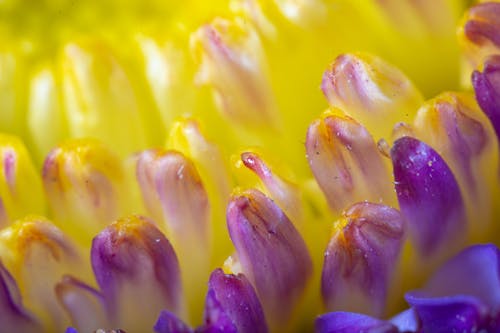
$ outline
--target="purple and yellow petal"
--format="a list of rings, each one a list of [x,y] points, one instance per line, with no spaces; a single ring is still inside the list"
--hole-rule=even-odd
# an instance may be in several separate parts
[[[29,309],[38,317],[44,328],[55,331],[59,331],[68,325],[68,318],[57,300],[54,288],[62,275],[72,272],[88,277],[88,272],[84,269],[83,262],[75,247],[67,236],[51,223],[40,217],[30,216],[17,221],[7,228],[0,230],[0,258],[17,282],[20,288],[22,298]]]
[[[55,286],[55,292],[59,302],[71,319],[71,324],[81,332],[92,332],[96,330],[100,327],[105,327],[109,326],[108,314],[105,305],[103,297],[100,292],[96,290],[82,281],[66,274]]]
[[[498,171],[491,165],[498,165],[498,142],[488,119],[479,108],[474,100],[472,95],[464,93],[443,93],[424,104],[419,110],[414,122],[414,133],[417,138],[425,142],[438,152],[450,168],[460,187],[468,213],[470,234],[473,239],[484,239],[484,234],[490,232],[495,223],[495,210],[500,196],[498,186]]]
[[[391,182],[389,169],[371,136],[364,127],[351,118],[330,115],[326,114],[325,118],[314,121],[309,127],[306,139],[306,149],[309,165],[333,212],[339,214],[352,203],[364,200],[375,202],[381,202],[391,206],[395,204],[394,192],[386,185]]]
[[[249,190],[232,197],[227,210],[227,221],[229,232],[237,253],[243,273],[251,281],[262,303],[266,317],[271,330],[281,327],[285,331],[292,319],[293,312],[301,299],[312,273],[312,262],[303,239],[288,218],[276,204],[259,191],[255,190]]]
[[[405,239],[405,221],[400,212],[392,208],[378,204],[363,202],[354,205],[347,209],[342,218],[334,224],[334,231],[324,255],[321,286],[322,298],[328,311],[350,311],[359,312],[379,317],[387,314],[386,312],[389,307],[389,296],[394,297],[398,283],[395,278],[398,268],[400,256]]]
[[[239,333],[267,333],[268,331],[266,322],[261,304],[254,289],[246,277],[242,274],[226,274],[220,269],[216,269],[210,276],[208,293],[206,298],[204,319],[204,325],[196,332],[227,332],[232,330]]]
[[[18,138],[14,136],[4,134],[0,134],[0,228],[5,227],[16,220],[22,218],[27,214],[44,214],[46,210],[46,206],[41,179],[23,142]]]
[[[111,324],[117,327],[126,327],[130,330],[137,331],[148,325],[152,327],[160,311],[166,308],[180,316],[184,315],[181,280],[178,260],[173,248],[170,243],[156,226],[147,218],[139,216],[128,216],[113,223],[96,236],[92,243],[91,256],[92,266],[96,280],[102,293]]]
[[[48,198],[50,209],[56,223],[73,237],[88,248],[91,238],[105,226],[113,221],[127,210],[126,187],[122,162],[112,151],[99,141],[91,139],[79,139],[68,141],[53,149],[46,158],[43,167],[43,179],[45,191]]]
[[[321,88],[330,106],[339,109],[347,115],[354,118],[364,126],[370,128],[376,141],[382,138],[389,139],[394,125],[398,122],[410,122],[417,108],[423,101],[421,94],[401,71],[378,57],[366,54],[341,54],[336,59],[324,73]],[[380,122],[382,116],[384,121]]]
[[[395,141],[391,151],[396,191],[401,211],[408,223],[409,236],[419,254],[429,260],[452,252],[458,247],[462,246],[466,236],[466,212],[460,189],[454,175],[446,163],[436,151],[423,142],[411,137],[403,137]]]

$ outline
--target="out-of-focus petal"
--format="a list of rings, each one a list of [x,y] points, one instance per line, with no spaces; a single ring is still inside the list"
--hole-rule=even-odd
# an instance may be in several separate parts
[[[416,313],[414,309],[410,308],[410,309],[404,311],[391,318],[390,322],[398,328],[399,332],[418,332],[420,324],[419,320]]]
[[[237,252],[243,272],[253,284],[262,303],[266,317],[272,330],[280,327],[285,331],[290,322],[293,311],[303,294],[312,273],[312,263],[306,245],[298,232],[280,208],[262,193],[256,190],[249,190],[232,197],[227,210],[227,221],[229,233]]]
[[[435,298],[420,297],[417,293],[407,293],[405,297],[406,301],[411,305],[417,314],[420,322],[420,329],[424,332],[434,332],[438,333],[455,332],[472,332],[483,329],[484,321],[487,314],[487,308],[477,299],[473,297],[463,296],[458,296]]]
[[[398,329],[389,322],[378,319],[362,314],[346,312],[332,312],[318,317],[315,322],[315,333],[347,333],[356,332],[379,333],[397,333]]]
[[[129,216],[116,221],[96,236],[92,242],[91,259],[95,277],[103,295],[111,324],[116,327],[125,327],[132,331],[140,331],[147,327],[152,327],[161,309],[167,309],[179,315],[183,316],[182,292],[178,260],[174,251],[168,240],[148,219],[138,216]]]
[[[64,276],[60,282],[55,287],[55,291],[59,302],[66,311],[71,319],[72,325],[82,332],[92,332],[101,327],[105,327],[110,326],[107,317],[107,313],[102,295],[98,291],[81,281],[70,276]]]
[[[487,118],[475,102],[472,95],[464,93],[443,93],[423,105],[419,110],[413,126],[415,136],[435,149],[446,162],[453,173],[461,189],[470,222],[469,227],[470,234],[482,240],[494,223],[494,214],[500,195],[498,187],[498,170],[491,166],[498,165],[498,143],[494,132]]]
[[[160,314],[157,321],[154,326],[154,333],[191,333],[194,331],[189,327],[180,319],[176,315],[169,311],[163,310]]]
[[[158,141],[153,137],[162,132],[152,110],[141,112],[140,100],[134,88],[133,82],[110,47],[100,40],[87,39],[68,43],[64,48],[61,61],[62,85],[69,135],[76,138],[85,137],[94,137],[113,147],[121,158]]]
[[[200,66],[197,76],[197,81],[202,84],[209,84],[214,90],[214,96],[217,104],[222,113],[233,122],[245,128],[251,127],[268,129],[278,127],[277,112],[271,86],[266,62],[259,35],[249,23],[240,18],[228,19],[216,18],[211,23],[203,25],[191,36],[191,48]]]
[[[61,228],[69,233],[83,244],[87,245],[95,234],[118,217],[127,206],[123,169],[121,162],[107,147],[97,140],[89,139],[77,139],[68,141],[53,149],[46,159],[43,168],[43,179],[45,189],[54,218]]]
[[[398,265],[398,261],[405,238],[405,222],[403,216],[395,209],[386,206],[364,202],[353,205],[347,209],[342,219],[336,222],[333,235],[325,252],[323,265],[321,291],[327,310],[332,311],[337,311],[341,310],[359,312],[379,317],[383,316],[387,310],[388,298],[392,290],[397,290],[394,278]]]
[[[62,331],[69,323],[66,315],[57,300],[54,288],[62,275],[72,272],[84,275],[86,273],[82,267],[82,261],[70,240],[54,225],[43,218],[34,216],[30,216],[17,221],[7,228],[0,230],[0,257],[6,267],[11,273],[19,285],[22,297],[26,305],[40,320],[44,328],[48,331]]]
[[[472,246],[464,250],[448,261],[435,273],[422,289],[407,293],[405,297],[408,303],[413,307],[422,325],[422,330],[428,332],[471,331],[484,329],[489,332],[496,331],[499,321],[498,310],[500,306],[500,252],[496,246],[489,244]]]
[[[496,55],[490,57],[485,60],[483,71],[474,71],[472,75],[472,81],[474,88],[477,101],[481,108],[489,118],[495,130],[498,139],[500,140],[500,55]]]
[[[466,225],[466,217],[464,205],[459,187],[453,174],[445,162],[436,151],[426,144],[414,138],[404,137],[397,140],[391,150],[396,190],[401,211],[408,222],[409,235],[420,255],[429,258],[445,253],[449,254],[458,246],[462,245],[465,237]]]
[[[394,125],[401,121],[410,122],[423,99],[420,93],[403,73],[396,68],[377,57],[365,54],[343,54],[338,57],[324,73],[321,88],[331,107],[337,108],[356,119],[363,125],[371,130],[376,141],[382,138],[389,139]]]
[[[252,286],[243,274],[234,275],[232,274],[226,274],[220,269],[216,269],[210,276],[208,293],[206,298],[205,309],[205,324],[196,332],[227,332],[233,330],[238,333],[267,333],[267,326],[263,311],[259,300]],[[224,327],[228,327],[228,329],[221,329]]]
[[[310,167],[328,202],[330,207],[334,212],[339,213],[352,203],[364,200],[375,202],[382,202],[388,205],[395,205],[394,192],[386,185],[391,182],[390,171],[384,163],[382,156],[368,131],[354,119],[328,115],[323,119],[317,120],[309,126],[306,139],[306,150]]]
[[[459,41],[461,42],[463,50],[472,69],[477,69],[488,56],[500,53],[500,3],[493,1],[486,2],[477,4],[468,9],[463,18],[459,31]]]
[[[23,142],[15,136],[6,135],[0,133],[0,228],[6,226],[10,223],[23,217],[28,214],[45,214],[45,202],[41,180],[39,175]]]
[[[475,245],[464,250],[444,264],[429,280],[421,291],[430,297],[440,297],[458,295],[467,295],[475,297],[483,302],[489,307],[495,309],[500,308],[500,251],[493,245],[489,244],[487,245]]]
[[[0,261],[0,333],[10,333],[14,332],[25,333],[32,333],[41,332],[42,330],[35,318],[24,307],[21,300],[21,296],[17,285],[14,279]]]
[[[40,70],[31,78],[29,96],[29,104],[27,112],[27,123],[31,141],[33,144],[32,151],[34,151],[34,156],[37,161],[42,161],[52,148],[68,136],[66,120],[62,103],[62,93],[58,88],[59,83],[56,71],[53,67],[47,66]]]

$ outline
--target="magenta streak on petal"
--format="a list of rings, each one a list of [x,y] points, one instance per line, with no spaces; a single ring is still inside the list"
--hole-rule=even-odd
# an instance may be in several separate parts
[[[331,312],[318,317],[315,322],[315,333],[349,333],[356,332],[391,333],[398,333],[398,329],[389,322],[375,318],[362,314],[346,312]]]
[[[478,4],[470,9],[469,12],[470,19],[465,23],[464,30],[466,36],[473,42],[482,45],[485,40],[489,40],[497,46],[500,47],[500,3],[489,2]]]
[[[4,151],[3,157],[3,161],[4,173],[5,179],[11,191],[14,191],[15,187],[16,176],[15,172],[16,168],[16,156],[15,151],[11,149],[8,149]]]
[[[143,217],[132,217],[130,222],[122,220],[112,224],[95,237],[92,243],[91,255],[92,267],[98,284],[104,296],[108,310],[113,315],[116,311],[121,290],[123,286],[133,287],[137,278],[145,274],[149,281],[145,288],[157,285],[157,301],[166,308],[175,312],[179,310],[181,288],[179,266],[175,252],[167,239],[153,224]],[[141,288],[140,284],[134,287],[138,292]]]
[[[276,204],[259,191],[251,189],[231,199],[227,211],[227,222],[230,236],[238,254],[244,273],[255,287],[264,308],[268,320],[273,320],[269,326],[284,326],[288,323],[292,311],[302,295],[312,271],[312,263],[306,245],[298,232],[287,217]]]
[[[154,333],[191,333],[194,331],[174,314],[164,309],[160,314],[158,319],[154,326]]]
[[[241,159],[245,166],[257,174],[263,181],[267,187],[272,180],[273,175],[271,171],[263,161],[255,154],[251,152],[246,152],[241,155]]]
[[[457,182],[451,171],[439,154],[426,144],[416,139],[404,136],[396,141],[391,151],[391,156],[393,164],[396,191],[401,211],[407,220],[411,238],[422,256],[432,256],[464,239],[466,219],[463,200]]]
[[[491,121],[498,139],[500,140],[500,55],[496,55],[488,58],[485,62],[483,72],[474,71],[472,75],[472,79],[477,101],[481,108]]]
[[[403,216],[396,210],[389,207],[377,204],[363,202],[354,205],[347,210],[345,214],[347,225],[333,236],[325,253],[322,275],[322,295],[328,311],[344,310],[361,312],[379,317],[384,315],[388,293],[404,240],[405,228]]]
[[[0,263],[0,332],[3,333],[17,332],[26,333],[32,333],[41,331],[39,325],[35,319],[23,306],[19,289],[14,279],[1,262]]]
[[[210,275],[209,286],[205,309],[205,323],[203,332],[211,328],[226,326],[238,333],[267,333],[267,327],[262,308],[259,300],[252,286],[243,274],[234,275],[232,274],[225,274],[221,269],[217,269]],[[228,333],[228,330],[223,331]]]

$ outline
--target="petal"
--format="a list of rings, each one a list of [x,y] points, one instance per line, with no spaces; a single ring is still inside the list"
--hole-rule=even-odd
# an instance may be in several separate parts
[[[210,85],[214,90],[214,97],[217,105],[222,113],[234,123],[240,125],[244,128],[274,128],[278,126],[277,112],[265,58],[259,35],[249,23],[239,19],[227,19],[217,18],[201,27],[191,36],[191,49],[200,66],[197,76],[198,83]]]
[[[249,190],[231,198],[227,211],[227,221],[229,233],[237,252],[243,272],[253,284],[262,303],[267,318],[271,327],[286,327],[289,323],[293,310],[301,298],[312,272],[312,263],[306,245],[297,230],[277,205],[259,191],[255,190]]]
[[[174,314],[168,311],[163,310],[154,326],[154,333],[191,333],[194,331],[190,328],[181,320]]]
[[[225,210],[232,186],[232,181],[228,164],[225,158],[216,144],[208,139],[201,127],[201,124],[191,118],[174,123],[170,132],[167,144],[167,147],[183,153],[189,159],[195,164],[205,189],[210,200],[210,207],[213,235],[213,243],[218,245],[213,247],[213,256],[212,262],[218,265],[227,255],[231,251],[232,245],[229,237],[224,219]]]
[[[123,167],[120,160],[105,146],[101,142],[91,139],[78,139],[68,141],[53,149],[45,160],[43,168],[43,178],[45,190],[55,219],[63,230],[69,233],[82,244],[88,246],[92,237],[106,225],[123,213],[122,207],[126,207],[127,201],[125,196],[126,190],[124,183]]]
[[[34,216],[29,216],[22,220],[18,220],[9,227],[0,230],[0,257],[6,267],[12,274],[21,287],[21,294],[27,306],[40,320],[47,331],[62,331],[69,324],[68,319],[63,309],[57,301],[54,289],[61,276],[70,272],[86,276],[85,267],[75,248],[69,239],[54,225],[43,218]]]
[[[474,297],[458,296],[435,298],[430,298],[422,297],[416,293],[407,293],[405,297],[407,301],[413,308],[417,314],[421,323],[420,328],[423,332],[434,332],[438,333],[453,332],[473,332],[478,331],[482,328],[486,313],[486,307]]]
[[[38,71],[31,79],[29,90],[29,103],[27,113],[27,124],[31,136],[32,148],[35,152],[36,161],[43,161],[44,157],[48,154],[50,150],[63,140],[68,137],[68,133],[66,121],[62,104],[63,99],[63,95],[58,85],[57,71],[53,66],[49,65]]]
[[[81,281],[69,276],[64,276],[62,280],[55,286],[55,291],[59,302],[71,318],[72,325],[82,332],[92,332],[101,327],[109,326],[103,297],[98,291]]]
[[[193,162],[182,154],[176,151],[148,150],[140,154],[137,161],[137,176],[143,195],[143,200],[149,212],[166,232],[170,239],[179,258],[183,281],[191,313],[201,313],[203,305],[202,300],[199,295],[205,293],[204,285],[198,281],[208,279],[210,271],[211,245],[210,205],[205,187]]]
[[[0,134],[0,228],[4,227],[29,213],[36,214],[44,214],[46,210],[43,189],[40,177],[23,142],[17,137],[4,134]]]
[[[498,165],[498,142],[487,118],[478,107],[474,100],[472,95],[463,93],[443,93],[423,105],[420,109],[414,123],[414,132],[417,138],[424,141],[438,151],[453,173],[461,189],[468,213],[469,221],[474,223],[469,228],[473,236],[480,235],[479,239],[484,239],[484,235],[491,231],[487,229],[494,223],[494,211],[500,196],[498,192],[498,171],[491,165]]]
[[[491,244],[486,245],[476,245],[467,248],[448,261],[441,267],[435,273],[420,292],[429,297],[440,297],[458,295],[456,294],[473,296],[491,308],[496,309],[500,309],[500,252],[498,248]]]
[[[437,152],[423,142],[410,137],[404,137],[397,140],[391,150],[391,156],[393,164],[396,190],[401,211],[408,222],[409,234],[420,255],[428,258],[445,252],[450,253],[455,246],[460,246],[464,239],[466,218],[463,200],[456,179],[447,165]]]
[[[500,139],[500,54],[487,58],[484,64],[484,68],[482,73],[479,71],[474,71],[472,75],[472,79],[477,101],[481,108],[488,117],[492,124],[498,139]]]
[[[354,202],[365,200],[376,202],[383,202],[390,205],[395,204],[394,192],[386,185],[391,181],[389,169],[385,164],[379,151],[371,136],[366,129],[351,118],[328,115],[324,118],[313,122],[308,129],[306,140],[306,150],[310,167],[328,202],[330,207],[334,212],[339,213]]]
[[[405,236],[404,230],[405,226],[404,219],[398,211],[386,206],[364,202],[353,205],[345,212],[342,220],[336,222],[334,233],[325,252],[323,265],[321,289],[323,299],[329,311],[342,310],[360,312],[379,317],[385,314],[388,298],[391,288],[395,289],[394,277]]]
[[[377,57],[366,54],[343,54],[338,57],[324,73],[321,88],[331,107],[337,108],[356,119],[363,125],[371,130],[376,141],[382,138],[389,139],[394,125],[401,121],[410,122],[418,107],[423,100],[419,92],[401,71]]]
[[[397,328],[388,322],[371,317],[366,315],[346,312],[334,312],[325,314],[318,317],[315,322],[315,333],[345,333],[356,332],[379,333],[396,333],[398,332]]]
[[[265,162],[258,153],[248,151],[241,154],[241,161],[244,166],[256,174],[264,185],[270,196],[284,211],[294,223],[300,223],[302,219],[301,200],[301,195],[298,186],[274,173],[270,167]]]
[[[21,296],[17,285],[14,279],[0,261],[0,320],[1,324],[0,331],[5,333],[14,332],[26,333],[35,332],[42,332],[41,328],[35,319],[33,315],[28,312],[21,303]]]
[[[404,311],[391,318],[390,322],[398,328],[399,332],[418,332],[420,324],[419,319],[414,309],[410,307],[410,309]]]
[[[179,265],[174,250],[163,234],[146,218],[138,216],[129,216],[116,221],[96,236],[92,243],[91,257],[93,270],[98,284],[104,297],[106,307],[110,315],[110,320],[114,327],[125,327],[132,331],[140,331],[145,327],[152,327],[161,309],[168,309],[177,314],[183,314],[183,306],[181,300],[181,287]]]
[[[122,157],[152,144],[154,135],[162,132],[158,122],[149,106],[141,105],[131,78],[110,47],[100,40],[88,38],[70,42],[65,45],[61,57],[62,88],[64,95],[63,101],[67,119],[69,135],[74,138],[90,137],[97,138],[111,147]],[[141,112],[141,107],[145,108],[149,112]]]
[[[234,275],[232,274],[225,274],[221,269],[217,269],[210,275],[209,286],[205,308],[205,323],[201,330],[203,332],[228,332],[221,327],[229,327],[229,330],[240,333],[267,333],[267,327],[262,308],[259,300],[252,286],[243,274]]]
[[[479,3],[469,8],[464,16],[462,24],[459,30],[459,36],[463,50],[472,69],[477,69],[484,61],[488,56],[499,53],[500,47],[500,3],[487,1],[489,2]]]

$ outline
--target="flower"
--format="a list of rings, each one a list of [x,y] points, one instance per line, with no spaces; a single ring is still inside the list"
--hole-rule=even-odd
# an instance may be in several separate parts
[[[295,332],[402,331],[497,330],[498,249],[493,245],[472,245],[497,241],[499,197],[500,59],[498,29],[500,13],[499,2],[481,2],[467,9],[467,1],[287,1],[254,0],[165,2],[156,0],[115,2],[47,0],[35,4],[13,0],[0,3],[0,109],[0,320],[0,332]]]

